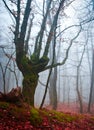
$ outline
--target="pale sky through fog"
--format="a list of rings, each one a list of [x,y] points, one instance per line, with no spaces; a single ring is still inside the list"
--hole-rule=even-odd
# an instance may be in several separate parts
[[[80,10],[84,8],[86,3],[85,0],[74,0],[76,1],[71,4],[73,5],[71,5],[65,9],[65,11],[66,17],[62,17],[60,21],[60,25],[62,25],[61,30],[61,31],[65,28],[71,25],[75,25],[74,24],[78,25],[79,24],[80,16],[81,18]],[[10,42],[12,42],[10,41],[8,36],[12,37],[10,36],[12,35],[7,32],[11,31],[9,29],[9,25],[12,23],[11,18],[9,14],[5,8],[4,9],[4,4],[2,4],[2,0],[0,2],[1,9],[0,10],[0,29],[2,30],[0,36],[0,44],[6,44]],[[71,66],[73,65],[76,66],[78,62],[77,61],[76,49],[77,45],[76,46],[78,40],[80,40],[81,45],[84,40],[85,43],[85,39],[84,34],[81,34],[80,38],[75,42],[70,50],[71,57],[70,55],[69,58],[66,63],[66,67],[64,68],[67,68],[67,66],[72,67],[72,69],[65,71],[62,70],[64,69],[61,69],[65,67],[61,67],[60,72],[61,70],[60,75],[61,77],[59,78],[61,79],[60,81],[61,95],[63,91],[63,79],[62,77],[63,73],[72,74],[76,75],[76,67]],[[35,17],[33,23],[34,26],[33,26],[31,34],[31,38],[32,38],[36,36],[38,31],[39,31],[39,26],[42,18],[41,14],[37,14],[39,13],[37,12],[41,13],[43,12],[39,11],[42,10],[42,0],[36,0],[38,7],[38,8],[36,7],[36,12]],[[69,39],[73,38],[74,34],[76,35],[76,29],[78,32],[79,28],[75,28],[70,29],[65,32],[65,34],[62,34],[62,37],[68,39],[68,41],[67,45],[66,45],[66,41],[64,44],[62,41],[62,46],[64,46],[68,46],[70,42]],[[39,97],[39,101],[37,101],[37,97],[36,100],[36,104],[41,102],[41,99],[43,95],[45,87],[40,84],[38,84],[38,87],[36,93],[36,98],[38,95]],[[76,96],[75,87],[75,81],[72,77],[72,79],[70,83],[71,89],[72,92],[71,93],[73,99],[75,94]],[[40,79],[45,85],[47,77],[47,72],[44,72],[40,74]],[[83,84],[84,87],[83,88],[86,86],[89,91],[89,86],[88,85],[89,81],[85,80]],[[83,67],[82,70],[84,70],[88,72],[88,69],[86,69],[86,65],[84,68],[83,66],[86,64],[85,61],[87,62],[87,60],[84,60],[84,65],[81,67]],[[64,57],[64,49],[66,48],[62,48],[61,51],[61,58]],[[78,51],[82,52],[82,49],[80,49],[80,47]],[[85,91],[86,95],[85,93],[85,97],[88,92],[88,91]],[[30,44],[33,44],[33,42],[30,42]],[[41,9],[39,10],[38,9],[39,7]],[[85,71],[81,72],[84,73],[84,72]],[[78,15],[79,13],[80,15]],[[85,15],[84,13],[83,15]],[[8,40],[9,42],[7,42]]]

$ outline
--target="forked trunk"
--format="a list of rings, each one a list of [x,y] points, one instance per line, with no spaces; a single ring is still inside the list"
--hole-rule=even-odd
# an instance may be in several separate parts
[[[24,76],[23,83],[23,87],[22,94],[25,102],[26,102],[32,106],[34,106],[34,99],[35,91],[37,86],[38,80],[38,74],[34,74],[30,73],[32,74],[26,75]]]
[[[29,60],[29,58],[25,56],[24,52],[20,53],[19,54],[19,50],[18,53],[15,55],[17,55],[16,57],[17,65],[19,69],[22,73],[24,78],[23,81],[23,86],[22,93],[24,101],[31,105],[32,106],[34,106],[34,99],[35,91],[37,86],[38,80],[39,75],[38,74],[40,71],[41,73],[47,64],[48,64],[49,60],[48,58],[43,57],[38,60],[33,58],[35,57],[32,55],[32,56]]]

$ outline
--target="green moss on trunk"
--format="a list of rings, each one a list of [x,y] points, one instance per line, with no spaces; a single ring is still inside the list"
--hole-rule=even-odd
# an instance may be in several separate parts
[[[23,88],[22,93],[25,101],[31,105],[34,106],[34,99],[35,91],[37,86],[38,80],[38,74],[30,73],[32,74],[28,74],[27,76],[27,73],[24,77],[23,82]]]
[[[22,94],[25,101],[31,105],[34,106],[34,98],[36,87],[37,87],[38,79],[39,75],[38,77],[38,73],[43,71],[45,67],[48,63],[49,59],[47,57],[43,57],[39,59],[33,55],[32,55],[30,59],[27,57],[26,57],[24,53],[23,54],[18,63],[18,67],[22,73],[24,78],[23,81],[23,87]]]

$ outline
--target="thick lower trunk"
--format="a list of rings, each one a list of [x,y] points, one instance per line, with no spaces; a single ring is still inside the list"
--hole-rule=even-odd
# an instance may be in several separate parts
[[[43,57],[39,59],[41,60],[34,58],[33,54],[29,60],[28,56],[27,58],[22,48],[21,48],[21,44],[20,46],[16,46],[16,59],[17,65],[19,69],[22,73],[24,78],[23,81],[23,85],[22,94],[25,101],[26,102],[33,106],[34,106],[34,99],[35,91],[37,86],[38,80],[38,73],[42,71],[43,71],[49,60],[50,59]],[[20,51],[21,49],[21,54],[20,55]]]
[[[34,99],[35,91],[37,86],[38,78],[38,74],[28,74],[30,75],[25,75],[23,81],[23,87],[22,94],[25,101],[26,102],[32,106],[34,106]]]

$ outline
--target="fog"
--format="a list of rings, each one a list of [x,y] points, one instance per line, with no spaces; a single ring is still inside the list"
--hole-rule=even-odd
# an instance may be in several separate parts
[[[90,1],[87,2],[83,0],[82,1],[78,0],[75,0],[70,6],[66,7],[64,11],[59,18],[59,22],[58,26],[61,26],[57,28],[58,32],[62,32],[65,28],[69,28],[62,33],[58,36],[57,41],[56,48],[57,62],[62,62],[62,61],[66,56],[66,51],[71,43],[72,41],[72,44],[69,51],[68,57],[64,65],[60,66],[57,67],[57,83],[56,81],[57,98],[58,102],[71,104],[73,102],[77,102],[79,101],[77,93],[77,76],[79,77],[78,82],[78,86],[83,103],[87,103],[88,105],[89,100],[91,83],[92,69],[92,60],[93,44],[94,38],[93,34],[94,29],[93,28],[94,24],[92,19],[94,11],[92,9],[92,2],[91,5],[88,4]],[[13,37],[12,30],[13,22],[9,14],[2,1],[0,1],[0,54],[0,91],[3,92],[4,81],[4,77],[5,78],[5,82],[6,92],[8,92],[13,88],[14,88],[20,85],[22,89],[22,83],[23,77],[21,73],[18,69],[16,65],[15,58],[15,54],[13,55],[13,59],[9,61],[7,54],[10,55],[15,51],[15,47],[13,43]],[[33,3],[35,6],[33,12],[35,11],[35,16],[31,33],[29,45],[30,49],[29,50],[29,54],[31,53],[34,48],[34,42],[40,26],[42,17],[41,16],[42,5],[41,1]],[[35,105],[39,107],[42,101],[49,72],[49,70],[47,70],[39,74],[39,80],[35,95]],[[45,101],[44,106],[49,105],[50,100],[49,97],[49,83],[48,87]],[[94,103],[94,86],[93,84],[92,99],[92,103]],[[81,29],[80,35],[76,38],[74,39],[75,35],[76,36],[80,29]],[[45,46],[45,40],[47,36],[45,33],[45,37],[43,40]],[[49,31],[49,25],[47,27],[47,31]],[[16,77],[15,78],[14,69],[16,73]],[[81,27],[77,25],[81,24],[82,23]],[[79,69],[78,72],[77,74],[77,69]],[[86,21],[85,25],[84,21]],[[43,50],[44,46],[42,46]],[[72,27],[69,26],[74,26]],[[3,72],[2,70],[3,67]],[[49,19],[48,22],[49,23]],[[5,73],[5,77],[4,76]]]

